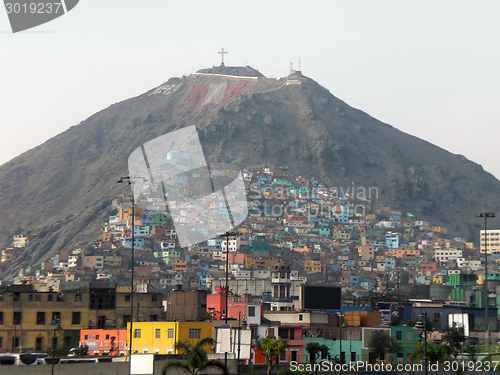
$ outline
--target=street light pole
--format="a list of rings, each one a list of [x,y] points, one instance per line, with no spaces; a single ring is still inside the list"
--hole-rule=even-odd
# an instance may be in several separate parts
[[[131,238],[132,242],[131,247],[132,248],[131,253],[131,284],[130,307],[130,326],[129,333],[130,337],[129,348],[129,374],[133,373],[132,372],[132,366],[131,361],[132,357],[133,327],[133,321],[134,299],[134,279],[135,257],[135,251],[134,244],[135,236],[134,238],[135,226],[135,202],[134,191],[132,187],[132,229]],[[117,183],[122,183],[126,180],[128,180],[128,184],[131,185],[131,176],[124,176],[126,177],[121,177]]]
[[[427,337],[426,320],[427,322],[426,316],[426,312],[424,311],[419,317],[415,325],[415,328],[420,331],[420,334],[424,333],[424,357],[425,375],[427,375],[427,370],[428,372],[427,366],[428,362],[427,357]],[[422,317],[423,315],[423,319],[422,321]]]
[[[428,365],[428,361],[427,344],[427,329],[426,324],[427,320],[426,313],[424,310],[424,337],[425,355],[425,375],[427,375]]]
[[[229,261],[229,237],[234,236],[234,237],[238,236],[238,233],[234,232],[229,232],[229,231],[220,235],[225,238],[226,244],[226,258],[225,281],[225,308],[226,306],[225,313],[225,323],[227,326],[228,322],[228,302],[229,292],[228,283]],[[225,352],[224,361],[226,367],[227,369],[228,354],[229,353]]]
[[[237,375],[241,374],[240,373],[240,361],[241,343],[241,311],[239,312],[238,325],[238,349],[237,368]]]
[[[344,360],[343,361],[342,350],[342,328],[347,326],[346,325],[344,319],[344,317],[342,313],[341,313],[338,315],[340,320],[339,327],[340,338],[339,345],[339,360],[341,368],[340,369],[340,375],[342,375],[343,372],[342,367]]]
[[[490,344],[489,316],[488,289],[488,255],[487,248],[488,244],[487,237],[487,218],[494,218],[496,214],[489,212],[484,212],[476,215],[476,217],[484,217],[484,245],[485,267],[485,274],[483,282],[484,284],[484,290],[485,312],[485,321],[486,345]],[[482,241],[480,237],[480,245]]]
[[[51,375],[54,375],[55,355],[56,345],[56,332],[57,330],[61,330],[62,328],[58,319],[55,319],[54,323],[55,325],[53,331],[52,350],[51,372]]]

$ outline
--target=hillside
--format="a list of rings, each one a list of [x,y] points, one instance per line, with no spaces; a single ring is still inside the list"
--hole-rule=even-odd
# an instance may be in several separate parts
[[[378,202],[400,208],[434,224],[447,226],[452,233],[475,241],[482,223],[474,214],[485,210],[500,212],[500,182],[479,165],[396,129],[343,102],[317,83],[299,73],[280,79],[267,79],[251,68],[221,67],[204,70],[186,77],[172,78],[165,83],[141,95],[110,106],[41,145],[0,166],[0,244],[4,247],[10,244],[13,235],[31,231],[39,238],[17,255],[12,266],[3,272],[4,277],[11,275],[15,270],[41,261],[47,254],[94,241],[98,236],[112,198],[126,191],[129,187],[115,184],[119,177],[127,174],[127,160],[130,153],[145,142],[173,130],[196,124],[207,161],[233,163],[241,168],[287,165],[293,174],[316,177],[330,187],[378,187]]]

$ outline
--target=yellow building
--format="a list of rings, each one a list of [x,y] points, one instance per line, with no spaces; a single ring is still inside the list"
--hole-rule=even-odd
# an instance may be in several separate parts
[[[55,341],[57,346],[65,345],[69,347],[77,346],[79,340],[77,332],[81,329],[86,328],[89,320],[89,295],[76,291],[68,291],[63,293],[51,292],[37,292],[32,285],[17,285],[0,288],[0,348],[10,352],[37,351],[47,351],[50,346],[55,334]],[[62,330],[54,330],[56,322],[61,325]]]
[[[176,354],[175,345],[176,341],[182,341],[187,340],[193,345],[201,338],[212,337],[212,323],[208,321],[205,322],[134,322],[133,326],[134,336],[132,343],[132,352],[137,353]],[[127,327],[127,342],[130,342],[130,322]],[[207,348],[207,352],[211,349]]]
[[[11,261],[15,253],[15,252],[14,248],[9,248],[2,250],[1,259],[1,261],[2,263],[9,262]]]
[[[447,227],[443,227],[435,226],[430,228],[431,231],[436,233],[440,233],[444,235],[447,235]]]
[[[169,265],[171,265],[174,271],[185,273],[187,272],[187,261],[182,259],[174,259],[169,262]]]
[[[304,269],[307,273],[307,274],[311,274],[320,273],[321,271],[321,261],[314,260],[310,260],[305,262]]]
[[[440,284],[442,284],[444,280],[443,281],[443,276],[433,276],[433,283]]]
[[[278,259],[273,257],[267,258],[262,257],[258,258],[254,258],[246,256],[245,257],[245,268],[267,268],[271,267],[275,265]]]

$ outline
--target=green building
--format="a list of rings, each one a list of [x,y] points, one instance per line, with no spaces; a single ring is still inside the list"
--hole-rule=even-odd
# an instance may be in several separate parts
[[[395,344],[397,349],[393,354],[393,363],[412,363],[411,354],[416,350],[419,339],[419,333],[414,327],[410,326],[391,326],[391,337]]]

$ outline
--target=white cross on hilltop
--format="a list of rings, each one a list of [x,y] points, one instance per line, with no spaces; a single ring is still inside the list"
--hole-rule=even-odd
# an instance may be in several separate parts
[[[225,66],[224,61],[224,55],[229,53],[225,51],[223,47],[222,50],[217,53],[222,55],[222,59],[221,66]]]

